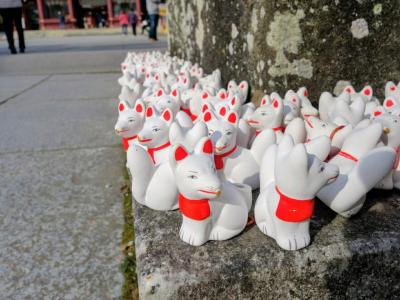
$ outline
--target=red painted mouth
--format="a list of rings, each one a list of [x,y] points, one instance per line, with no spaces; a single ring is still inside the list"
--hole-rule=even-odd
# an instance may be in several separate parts
[[[216,195],[220,193],[220,191],[215,192],[204,190],[198,190],[199,192],[203,192],[204,193]]]
[[[222,146],[224,147],[216,147],[214,148],[218,151],[221,151],[227,148],[227,146]]]
[[[259,124],[259,122],[254,120],[248,120],[247,123],[250,124]]]
[[[139,137],[138,136],[138,141],[143,143],[148,142],[149,142],[153,139],[142,139]]]
[[[115,131],[117,134],[120,133],[126,132],[130,130],[128,129],[124,130],[115,130]]]

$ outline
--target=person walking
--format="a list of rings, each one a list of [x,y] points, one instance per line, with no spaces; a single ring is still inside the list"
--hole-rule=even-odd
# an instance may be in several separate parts
[[[19,47],[20,53],[25,53],[25,47],[24,34],[22,26],[22,0],[0,0],[0,12],[2,16],[3,20],[4,28],[6,35],[9,48],[12,55],[17,53],[14,42],[13,31],[15,25],[18,34],[19,42]]]
[[[131,24],[132,28],[132,32],[136,37],[136,33],[137,17],[136,12],[135,12],[131,10],[130,10],[128,14],[128,18],[129,24]]]
[[[128,32],[127,29],[129,23],[128,19],[128,15],[126,14],[124,10],[120,13],[119,18],[119,24],[122,26],[122,30],[123,34],[127,35]]]
[[[160,0],[146,0],[146,4],[147,10],[149,16],[150,26],[149,35],[149,39],[156,41],[157,41],[157,29],[159,17],[159,8]]]

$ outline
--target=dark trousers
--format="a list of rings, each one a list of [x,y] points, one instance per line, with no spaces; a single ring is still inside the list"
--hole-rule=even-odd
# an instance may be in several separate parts
[[[150,14],[149,17],[150,27],[149,34],[149,38],[156,40],[157,40],[157,28],[158,24],[159,16],[158,14]]]
[[[136,35],[136,23],[132,23],[131,26],[132,24],[132,31],[133,35]]]
[[[11,51],[15,49],[13,34],[13,29],[15,24],[18,34],[19,42],[19,46],[20,50],[24,50],[25,48],[24,36],[21,19],[22,17],[22,10],[21,7],[11,8],[0,9],[3,20],[4,29],[6,34],[9,47]]]

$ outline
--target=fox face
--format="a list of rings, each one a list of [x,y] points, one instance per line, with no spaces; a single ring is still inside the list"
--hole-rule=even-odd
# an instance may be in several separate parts
[[[274,128],[278,127],[282,125],[283,115],[283,102],[281,98],[276,93],[272,93],[270,98],[267,94],[262,98],[260,107],[257,108],[248,118],[248,124],[252,127],[258,130],[261,130],[269,128]]]
[[[239,83],[239,85],[233,80],[231,80],[228,84],[228,91],[229,97],[230,99],[232,95],[239,94],[242,100],[243,100],[242,103],[248,98],[249,85],[247,81],[243,81]]]
[[[138,139],[139,143],[150,148],[155,148],[160,146],[168,142],[169,138],[169,130],[170,126],[173,121],[173,115],[172,111],[168,108],[166,109],[159,115],[155,108],[152,105],[147,108],[146,113],[146,119],[142,129],[138,135]]]
[[[300,144],[294,145],[293,139],[286,134],[278,146],[277,163],[276,161],[275,174],[276,184],[278,185],[282,192],[295,198],[302,199],[310,199],[314,198],[316,193],[327,183],[336,179],[339,174],[339,170],[336,165],[325,163],[323,162],[315,156],[307,153],[304,144]]]
[[[222,183],[218,176],[214,165],[213,152],[213,145],[211,139],[203,137],[196,146],[194,152],[190,154],[182,145],[175,145],[170,153],[170,160],[171,167],[175,174],[175,177],[179,192],[189,199],[213,199],[217,197],[221,194]]]
[[[203,120],[206,124],[208,129],[208,134],[212,141],[214,148],[216,154],[223,154],[233,149],[236,145],[237,136],[238,116],[236,112],[232,111],[226,112],[218,117],[210,110],[206,110],[203,114]]]
[[[308,139],[311,139],[310,140],[322,135],[327,136],[329,137],[333,131],[336,127],[331,124],[328,123],[323,121],[318,118],[311,116],[305,120],[305,126],[307,133]]]
[[[142,129],[144,121],[145,109],[144,103],[140,100],[137,100],[134,108],[130,108],[130,107],[126,101],[120,100],[118,107],[119,114],[117,122],[115,125],[115,133],[119,136],[126,138],[132,137],[138,134],[138,132]]]
[[[168,108],[172,111],[175,116],[180,109],[180,93],[178,89],[173,89],[169,95],[165,93],[163,89],[160,88],[156,93],[157,100],[156,101],[156,106],[158,111],[163,111]]]
[[[153,86],[156,85],[160,85],[161,83],[161,77],[159,73],[157,72],[155,72],[147,71],[145,76],[145,80],[144,81],[143,86],[148,88]]]
[[[400,117],[396,115],[388,114],[382,114],[375,118],[374,120],[382,124],[383,130],[382,141],[383,141],[385,145],[391,146],[393,148],[397,148],[400,144]]]

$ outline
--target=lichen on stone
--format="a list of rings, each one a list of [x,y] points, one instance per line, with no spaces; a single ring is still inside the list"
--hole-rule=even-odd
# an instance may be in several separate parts
[[[361,39],[369,35],[368,23],[367,22],[364,18],[360,18],[353,21],[350,30],[354,38]]]

